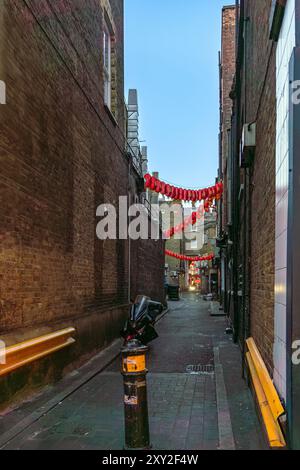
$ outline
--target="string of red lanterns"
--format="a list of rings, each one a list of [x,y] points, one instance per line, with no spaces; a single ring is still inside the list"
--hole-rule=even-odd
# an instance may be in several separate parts
[[[213,254],[211,254],[207,256],[200,256],[192,257],[178,254],[173,252],[169,250],[165,250],[165,254],[168,256],[178,259],[182,261],[198,262],[199,261],[211,261],[214,259],[215,255]]]
[[[202,214],[201,212],[202,207],[200,207],[197,212],[193,212],[191,216],[187,217],[183,222],[183,223],[171,228],[171,229],[165,231],[164,233],[164,237],[167,238],[171,238],[176,234],[185,230],[188,226],[193,225],[193,226],[196,224],[197,220],[201,218]],[[214,201],[212,200],[207,199],[204,204],[204,212],[209,212],[210,209],[214,207]]]
[[[174,236],[177,233],[184,231],[188,226],[196,224],[197,220],[201,218],[201,213],[199,209],[197,212],[193,212],[191,216],[187,217],[183,222],[183,223],[171,228],[171,229],[165,231],[164,234],[165,238],[170,238]]]
[[[221,182],[216,183],[214,186],[198,190],[185,189],[170,185],[154,177],[149,174],[144,175],[145,183],[145,187],[153,191],[161,194],[174,200],[188,201],[195,202],[205,200],[203,201],[209,200],[218,199],[222,196],[223,190],[223,183]]]

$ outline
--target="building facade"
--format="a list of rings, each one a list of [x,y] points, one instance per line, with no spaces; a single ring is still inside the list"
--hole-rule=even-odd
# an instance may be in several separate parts
[[[236,5],[222,8],[222,45],[219,57],[220,95],[220,123],[219,146],[219,179],[223,180],[224,186],[224,196],[222,200],[218,202],[218,239],[220,250],[220,274],[219,290],[221,305],[228,311],[232,309],[231,278],[229,274],[230,268],[230,246],[228,242],[230,240],[232,227],[232,220],[231,216],[232,208],[231,193],[232,189],[231,174],[231,130],[232,108],[232,102],[230,95],[232,88],[236,65]]]
[[[0,147],[1,162],[0,179],[1,206],[0,265],[0,335],[6,346],[69,326],[76,327],[76,343],[68,352],[45,359],[1,382],[1,402],[7,402],[18,391],[58,378],[70,364],[78,364],[108,344],[118,336],[128,310],[130,300],[139,292],[163,301],[164,252],[163,243],[149,240],[132,242],[124,239],[100,241],[96,235],[96,209],[101,204],[112,204],[118,208],[119,196],[128,196],[130,202],[137,202],[144,189],[141,167],[127,145],[128,116],[124,100],[124,55],[123,0],[75,1],[48,0],[23,2],[3,0],[0,6],[0,63],[1,79],[6,83],[6,105],[1,106]]]
[[[216,245],[217,231],[217,215],[214,210],[205,214],[204,221],[204,243],[203,247],[200,252],[200,256],[206,256],[210,254],[214,254],[214,259],[211,261],[205,261],[200,263],[202,293],[207,295],[207,293],[212,294],[217,298],[219,291],[219,285],[218,268],[220,264],[220,251]]]
[[[169,285],[178,285],[181,289],[185,289],[185,263],[182,261],[166,255],[165,260],[166,283]],[[161,212],[164,230],[169,230],[175,227],[176,225],[184,220],[184,210],[182,204],[178,202],[175,209],[175,205],[173,201],[169,202],[161,199]],[[165,249],[181,255],[184,253],[184,240],[180,237],[173,236],[166,240],[165,245]],[[170,213],[170,217],[163,211],[162,205],[166,208],[168,207],[173,209]]]
[[[217,213],[212,209],[209,213],[205,212],[195,225],[186,230],[184,234],[183,247],[183,254],[190,257],[199,256],[204,257],[214,253],[214,261],[184,262],[185,279],[185,289],[196,286],[199,291],[203,294],[211,293],[218,294],[218,271],[217,266],[219,262],[219,250],[216,245],[217,223]],[[192,212],[196,212],[199,210],[193,207]]]
[[[236,67],[230,96],[232,100],[230,135],[230,174],[223,172],[223,177],[231,193],[225,192],[219,211],[229,212],[228,230],[222,226],[218,242],[222,249],[227,261],[221,273],[226,298],[225,307],[232,320],[235,340],[239,342],[244,354],[246,338],[252,336],[255,341],[287,411],[286,435],[291,448],[300,449],[300,387],[297,348],[300,331],[299,316],[297,312],[300,302],[297,288],[299,272],[299,249],[296,241],[299,234],[298,209],[300,198],[298,186],[299,176],[299,85],[300,57],[299,52],[300,4],[298,0],[264,0],[258,1],[242,0],[236,3],[236,30],[234,34],[236,45]]]

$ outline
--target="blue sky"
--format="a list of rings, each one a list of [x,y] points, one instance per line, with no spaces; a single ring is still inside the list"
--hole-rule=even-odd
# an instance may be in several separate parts
[[[218,55],[221,37],[221,10],[223,5],[235,3],[217,0],[125,0],[125,53],[126,73],[125,79],[126,95],[129,88],[137,88],[139,95],[140,117],[140,139],[147,141],[141,145],[148,145],[149,163],[149,171],[159,171],[161,179],[183,187],[198,188],[213,184],[217,173],[218,161],[219,97]]]

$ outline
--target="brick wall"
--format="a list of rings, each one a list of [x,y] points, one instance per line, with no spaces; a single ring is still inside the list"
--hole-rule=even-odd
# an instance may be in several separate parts
[[[122,155],[123,143],[122,130],[123,120],[119,122],[120,129],[114,126],[103,106],[103,84],[101,72],[101,39],[102,11],[98,2],[76,0],[71,3],[57,0],[53,2],[27,0],[28,7],[17,1],[5,1],[0,4],[4,17],[4,27],[1,31],[1,41],[5,41],[2,60],[5,65],[6,80],[8,91],[8,105],[2,110],[1,143],[2,200],[6,203],[2,206],[1,281],[2,292],[0,331],[53,322],[91,311],[126,302],[127,284],[118,285],[117,275],[124,277],[126,273],[125,256],[125,244],[117,242],[102,243],[95,238],[96,208],[102,202],[116,202],[119,192],[127,194],[127,163]],[[123,57],[122,2],[112,2],[119,30],[119,60],[122,70]],[[119,73],[119,108],[123,110],[123,75]],[[107,277],[113,273],[114,280],[108,284]],[[112,172],[113,161],[118,163]]]
[[[0,7],[1,78],[7,84],[7,105],[1,107],[0,144],[1,171],[0,186],[1,209],[0,258],[0,334],[9,344],[66,326],[75,325],[78,331],[77,344],[67,362],[100,349],[118,335],[128,309],[128,241],[99,241],[96,236],[96,208],[101,202],[117,204],[119,195],[126,195],[128,188],[128,161],[124,154],[124,111],[123,0],[98,1],[94,0],[25,0],[1,0]],[[118,124],[104,107],[102,61],[103,4],[110,8],[115,28],[115,58],[117,69],[114,99]],[[147,245],[151,256],[141,249],[139,256],[144,260],[134,265],[134,269],[146,270],[141,278],[150,285],[148,273],[163,266],[163,251],[158,244],[153,251],[151,240]],[[156,289],[158,298],[163,289],[158,275]]]
[[[235,37],[236,13],[235,6],[229,6],[222,9],[222,38],[221,61],[221,102],[222,124],[222,139],[221,143],[222,147],[222,171],[224,178],[223,218],[223,230],[228,231],[226,226],[228,221],[227,208],[227,177],[228,165],[228,131],[231,127],[232,101],[229,95],[232,88],[235,71],[236,56]]]
[[[165,243],[161,235],[160,240],[151,240],[151,223],[150,212],[148,215],[148,240],[130,240],[130,247],[129,245],[131,263],[130,264],[130,297],[133,302],[137,295],[145,295],[156,301],[164,302],[164,287]],[[134,203],[134,197],[132,197],[132,203]]]
[[[163,290],[164,282],[164,248],[165,242],[161,240],[156,242],[154,241],[140,240],[134,243],[136,244],[135,251],[135,259],[133,256],[132,260],[136,259],[136,265],[132,265],[132,278],[133,280],[131,288],[131,293],[133,299],[138,295],[146,295],[156,301],[165,302],[164,289]],[[159,259],[162,262],[158,262]]]
[[[276,104],[275,89],[275,62],[273,52],[267,79],[268,85],[262,99],[261,112],[259,113],[257,123],[257,145],[252,183],[253,187],[252,200],[252,248],[251,263],[252,267],[251,276],[251,316],[252,334],[256,341],[270,371],[273,371],[274,318],[274,287],[275,265],[275,154],[276,119],[275,108]]]
[[[243,74],[241,87],[242,93],[241,110],[243,121],[249,123],[257,120],[257,137],[255,157],[251,173],[250,187],[251,225],[248,229],[250,237],[251,261],[250,284],[250,312],[251,332],[270,371],[273,372],[274,315],[274,270],[275,242],[275,152],[276,130],[276,77],[275,46],[269,39],[269,19],[271,4],[271,0],[261,0],[257,2],[246,0],[245,5],[245,18],[247,18],[245,27],[246,47],[245,55],[246,59],[246,68]]]

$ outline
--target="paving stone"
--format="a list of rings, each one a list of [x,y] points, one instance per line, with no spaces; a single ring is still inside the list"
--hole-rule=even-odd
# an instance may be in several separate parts
[[[186,367],[192,364],[196,365],[213,357],[213,346],[220,345],[220,363],[224,370],[224,376],[232,424],[232,429],[237,448],[264,448],[261,432],[255,412],[251,396],[244,381],[240,378],[240,357],[237,349],[225,334],[225,323],[223,318],[212,319],[209,315],[207,303],[200,301],[196,304],[194,295],[187,295],[184,302],[180,302],[158,325],[159,337],[151,346],[147,364],[149,371],[147,378],[151,440],[154,449],[167,450],[216,450],[219,444],[218,411],[215,374],[207,374],[193,375],[186,373]],[[124,428],[123,389],[122,378],[119,371],[120,363],[119,358],[103,372],[95,377],[21,433],[7,444],[6,449],[122,449],[124,444]],[[1,429],[6,430],[4,417],[1,421]],[[15,418],[7,421],[16,422]]]

